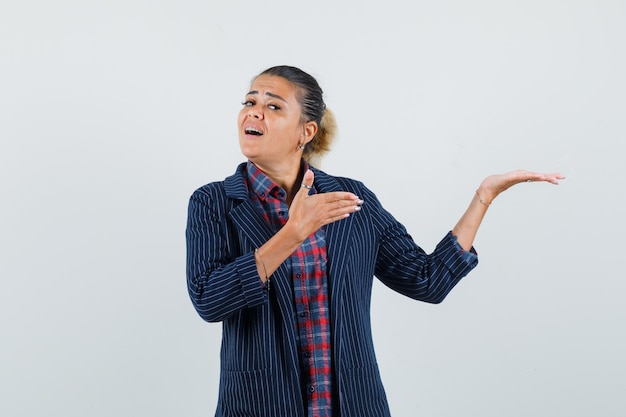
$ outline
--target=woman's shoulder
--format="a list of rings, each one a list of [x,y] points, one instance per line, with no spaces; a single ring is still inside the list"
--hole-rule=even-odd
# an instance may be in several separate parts
[[[318,169],[314,169],[316,186],[319,186],[324,192],[333,191],[347,191],[352,192],[358,195],[362,195],[365,193],[372,193],[363,182],[354,178],[344,176],[332,175]]]
[[[234,196],[242,195],[243,196],[247,195],[247,190],[243,179],[242,168],[243,164],[239,165],[234,173],[222,180],[218,180],[210,182],[199,187],[192,193],[192,196],[205,195],[214,197],[219,196],[233,195]]]
[[[219,181],[214,181],[203,185],[197,188],[193,191],[192,196],[197,195],[206,194],[204,195],[223,194],[224,192],[224,179]]]

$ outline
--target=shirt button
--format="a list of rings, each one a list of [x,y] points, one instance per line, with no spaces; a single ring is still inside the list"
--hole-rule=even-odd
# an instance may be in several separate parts
[[[313,385],[312,384],[309,388],[309,392],[311,393],[315,392],[315,386]]]
[[[298,314],[300,315],[299,316],[303,318],[307,316],[309,314],[306,312],[302,312]]]
[[[304,357],[309,358],[311,355],[311,353],[307,351],[308,352],[304,352]]]
[[[296,278],[301,278],[301,274],[299,273],[297,273],[296,276]]]
[[[284,215],[284,211],[279,211],[279,215],[282,216]]]

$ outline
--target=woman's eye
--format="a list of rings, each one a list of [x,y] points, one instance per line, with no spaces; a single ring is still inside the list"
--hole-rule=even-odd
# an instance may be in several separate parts
[[[245,107],[250,107],[256,105],[256,102],[253,100],[244,100],[241,104]],[[268,104],[267,107],[271,110],[280,110],[281,108],[280,106],[273,104]]]

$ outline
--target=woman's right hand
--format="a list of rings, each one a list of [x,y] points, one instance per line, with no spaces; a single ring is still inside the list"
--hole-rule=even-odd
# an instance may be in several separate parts
[[[309,195],[309,190],[314,181],[314,174],[311,170],[307,170],[304,175],[301,187],[296,194],[291,204],[289,211],[289,219],[286,225],[292,228],[298,240],[303,241],[310,235],[323,226],[346,218],[351,214],[360,210],[363,202],[359,197],[352,193],[348,192],[332,192]]]

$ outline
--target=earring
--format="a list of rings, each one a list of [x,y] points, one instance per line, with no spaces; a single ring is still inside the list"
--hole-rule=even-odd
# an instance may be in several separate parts
[[[305,145],[301,144],[299,144],[298,147],[298,149],[303,150],[305,149]]]

